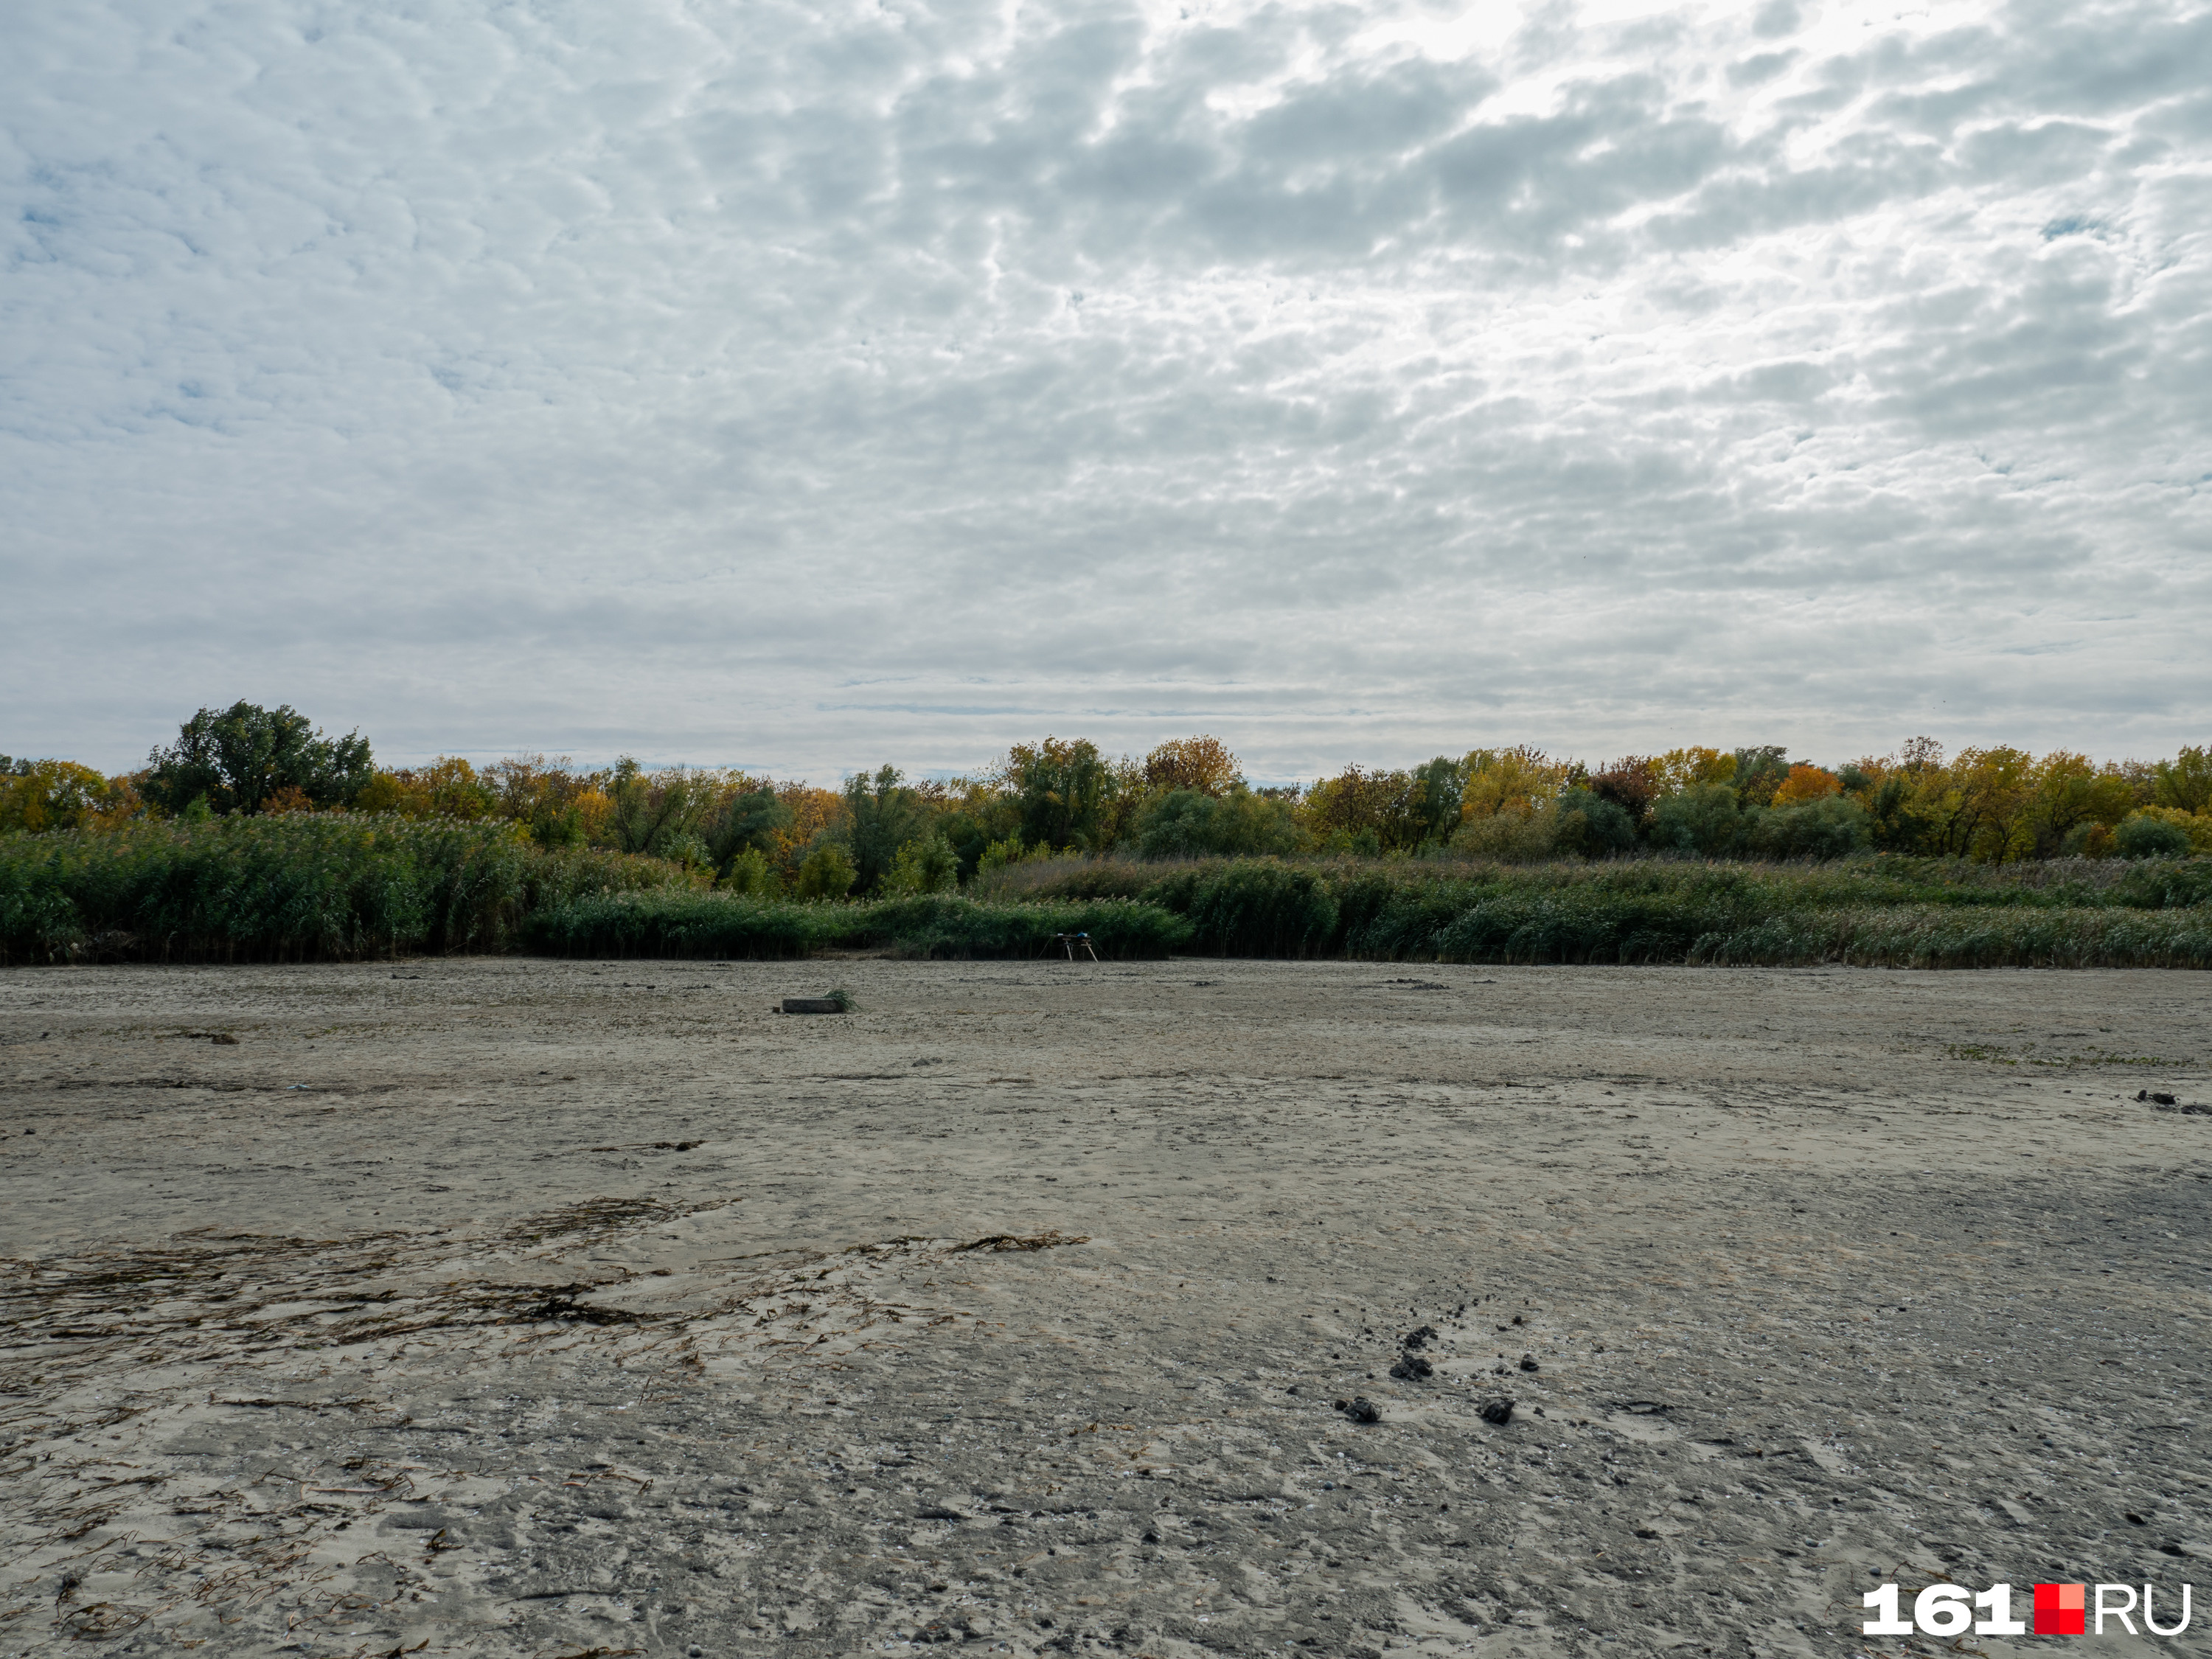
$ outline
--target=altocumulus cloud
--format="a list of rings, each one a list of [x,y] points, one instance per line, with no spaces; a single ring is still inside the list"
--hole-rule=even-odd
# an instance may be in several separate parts
[[[821,776],[884,758],[957,768],[1047,729],[1129,745],[1212,728],[1270,777],[1523,738],[1588,752],[1686,741],[1778,741],[1836,757],[1918,732],[2122,752],[2203,740],[2212,586],[2212,10],[2160,3],[1597,5],[925,3],[99,3],[15,9],[0,55],[0,509],[4,509],[6,747],[125,764],[200,702],[289,699],[399,755],[541,747],[750,763]]]

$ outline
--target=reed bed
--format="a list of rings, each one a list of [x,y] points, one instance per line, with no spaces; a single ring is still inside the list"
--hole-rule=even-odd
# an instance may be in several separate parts
[[[1832,961],[1894,966],[2212,966],[2212,860],[2066,860],[2003,871],[1960,861],[1881,858],[1843,863],[1784,866],[1666,860],[1523,866],[1418,860],[1196,860],[1169,866],[1132,860],[1051,860],[994,872],[994,897],[1042,900],[1119,897],[1164,908],[1191,921],[1194,948],[1218,955],[1476,962],[1794,963]]]
[[[1511,963],[1858,963],[1912,967],[2212,966],[2212,860],[2062,860],[2010,866],[1890,857],[1789,865],[1649,859],[1529,866],[1422,860],[1047,860],[989,871],[969,891],[858,902],[802,902],[710,890],[702,873],[653,857],[539,848],[512,825],[326,814],[137,826],[112,834],[70,833],[0,837],[0,963],[345,959],[399,954],[522,950],[562,956],[776,957],[837,949],[882,949],[916,957],[1024,957],[1058,953],[1061,935],[1085,934],[1100,957],[1159,957],[1181,950],[1224,956]]]
[[[948,894],[859,903],[811,903],[757,899],[716,892],[659,891],[600,896],[533,915],[525,930],[528,947],[550,956],[793,957],[830,948],[886,948],[916,957],[1034,957],[1061,953],[1060,936],[1083,934],[1100,958],[1161,957],[1190,941],[1190,924],[1158,907],[1129,902],[986,903]]]
[[[695,884],[694,876],[662,860],[587,851],[554,852],[535,847],[517,827],[346,813],[131,825],[113,832],[0,836],[0,963],[344,959],[420,952],[495,951],[514,947],[527,914],[607,893]]]

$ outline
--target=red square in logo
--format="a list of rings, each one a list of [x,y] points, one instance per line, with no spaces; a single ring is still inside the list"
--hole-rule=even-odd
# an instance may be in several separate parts
[[[2080,1583],[2063,1584],[2039,1583],[2034,1586],[2033,1632],[2041,1635],[2079,1635],[2086,1633],[2086,1586]]]

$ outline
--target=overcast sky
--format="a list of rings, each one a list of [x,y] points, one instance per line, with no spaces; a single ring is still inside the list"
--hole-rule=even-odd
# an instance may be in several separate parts
[[[890,758],[916,770],[975,768],[1018,738],[1087,734],[1115,752],[1211,731],[1269,780],[1522,740],[1591,758],[1689,743],[1776,743],[1832,762],[1912,736],[2156,756],[2212,735],[2212,9],[2183,3],[1772,3],[1733,7],[799,0],[799,3],[75,0],[0,20],[0,750],[132,765],[200,704],[289,702],[392,761],[531,750],[745,765],[823,781]]]

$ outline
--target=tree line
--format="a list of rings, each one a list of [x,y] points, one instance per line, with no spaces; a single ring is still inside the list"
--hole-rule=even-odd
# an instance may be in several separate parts
[[[1110,851],[1153,859],[1306,854],[1532,862],[1664,853],[1718,859],[1834,859],[1871,850],[2001,863],[2065,856],[2177,857],[2212,853],[2212,748],[2186,747],[2170,761],[2097,763],[2072,751],[1970,747],[1948,758],[1930,738],[1831,768],[1790,757],[1784,747],[1683,748],[1592,765],[1525,747],[1476,749],[1407,769],[1346,769],[1304,786],[1255,787],[1225,745],[1208,735],[1168,740],[1141,757],[1110,757],[1089,740],[1054,738],[1019,744],[975,778],[915,779],[887,764],[830,788],[712,767],[647,769],[627,757],[604,769],[526,754],[482,767],[451,756],[419,768],[380,769],[358,732],[331,738],[289,706],[199,710],[137,771],[110,777],[70,761],[0,758],[0,832],[96,831],[146,820],[339,811],[469,822],[503,819],[543,848],[599,848],[676,862],[720,886],[764,896],[883,896],[948,890],[1006,864]]]

